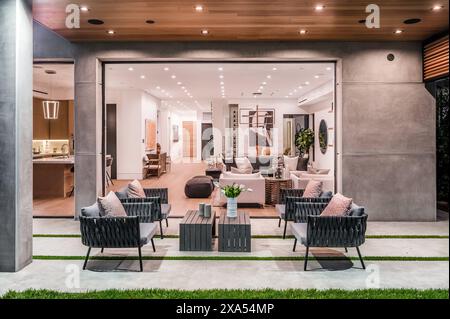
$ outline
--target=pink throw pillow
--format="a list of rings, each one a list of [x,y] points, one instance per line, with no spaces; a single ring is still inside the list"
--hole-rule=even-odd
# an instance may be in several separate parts
[[[138,180],[135,180],[128,184],[128,188],[127,193],[128,193],[128,197],[133,198],[145,198],[146,196],[144,190],[142,186]]]
[[[323,211],[320,216],[346,216],[352,204],[352,198],[348,198],[339,193],[336,193],[332,198],[329,203]]]
[[[322,181],[310,180],[307,185],[303,194],[303,197],[312,198],[319,198],[322,192]]]

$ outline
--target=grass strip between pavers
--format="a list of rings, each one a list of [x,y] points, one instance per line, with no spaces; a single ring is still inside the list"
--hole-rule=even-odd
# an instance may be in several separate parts
[[[446,235],[367,235],[365,239],[447,239],[450,237]],[[36,238],[79,238],[82,236],[79,234],[34,234],[33,237]],[[282,235],[253,235],[252,238],[257,239],[282,239]],[[164,235],[165,238],[179,238],[179,235]],[[295,236],[286,236],[286,239],[293,239]],[[160,237],[155,237],[156,240]]]
[[[178,260],[195,261],[199,260],[212,261],[227,261],[231,260],[238,261],[300,261],[305,260],[304,256],[279,256],[269,257],[247,256],[143,256],[142,260]],[[366,256],[362,258],[367,261],[449,261],[449,257],[415,257],[407,256],[409,257],[401,256]],[[86,256],[62,256],[40,255],[35,255],[32,259],[39,260],[84,260]],[[89,260],[138,260],[139,256],[91,256]],[[308,259],[325,260],[359,260],[359,257],[347,257],[329,256],[315,257],[315,256]]]
[[[31,289],[20,292],[14,291],[10,291],[0,297],[0,299],[449,299],[449,289],[428,289],[424,290],[416,289],[370,289],[352,290],[330,289],[325,290],[307,289],[296,289],[276,290],[272,289],[250,290],[225,289],[193,290],[190,291],[184,290],[148,289],[132,290],[110,290],[79,292],[75,293],[71,292],[60,292],[52,290],[37,290]]]

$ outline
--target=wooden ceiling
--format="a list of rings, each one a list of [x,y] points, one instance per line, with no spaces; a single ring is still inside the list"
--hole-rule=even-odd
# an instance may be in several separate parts
[[[350,41],[402,41],[423,40],[437,33],[448,30],[449,0],[379,0],[375,1],[347,0],[320,0],[314,1],[276,0],[203,0],[194,1],[186,0],[161,0],[155,1],[129,0],[33,0],[33,18],[71,41],[192,41],[196,40],[207,41],[290,41],[327,40]],[[88,7],[90,11],[81,13],[81,29],[69,29],[65,27],[66,14],[65,9],[68,4],[77,3]],[[365,6],[374,2],[381,7],[381,29],[367,29],[364,24],[357,21],[366,18]],[[100,19],[104,21],[104,25],[92,25],[87,23],[87,19]],[[423,20],[417,24],[405,25],[403,20],[417,18]],[[204,6],[203,12],[196,12],[195,7],[198,3]],[[320,13],[314,7],[320,3],[326,7]],[[432,7],[437,4],[444,6],[440,11],[433,11]],[[203,29],[208,29],[208,36],[200,34]],[[107,30],[115,30],[115,35],[107,35]],[[304,36],[299,34],[300,29],[308,30]],[[404,30],[402,34],[393,34],[396,29]],[[154,20],[155,24],[147,24],[145,20]]]

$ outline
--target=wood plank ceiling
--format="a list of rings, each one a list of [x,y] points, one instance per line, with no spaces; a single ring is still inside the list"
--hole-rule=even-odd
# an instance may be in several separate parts
[[[402,41],[423,40],[437,33],[448,30],[449,0],[380,0],[376,1],[346,0],[301,1],[289,0],[202,0],[195,1],[185,0],[161,0],[155,1],[133,0],[79,0],[78,4],[87,6],[90,10],[81,13],[81,27],[77,29],[68,29],[65,25],[66,16],[65,9],[68,4],[78,2],[73,0],[33,0],[33,13],[34,19],[72,41],[191,41],[195,40],[210,41],[304,41],[312,40],[363,41]],[[381,7],[381,29],[369,29],[359,21],[366,18],[365,6],[374,2]],[[418,24],[404,24],[404,20],[414,18],[422,19]],[[101,25],[92,25],[86,22],[90,19],[99,19],[105,22]],[[197,13],[195,5],[203,5],[203,11]],[[318,4],[324,5],[323,11],[314,10]],[[431,10],[436,5],[442,6],[441,10]],[[302,29],[308,31],[303,36],[298,32]],[[393,32],[398,29],[402,30],[401,35]],[[202,35],[202,30],[209,30],[207,35]],[[115,30],[113,35],[108,34],[107,30]],[[153,24],[146,23],[147,20],[154,20]]]

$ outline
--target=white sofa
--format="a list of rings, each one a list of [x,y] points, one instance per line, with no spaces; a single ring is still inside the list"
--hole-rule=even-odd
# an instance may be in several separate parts
[[[241,193],[237,199],[238,203],[252,203],[264,205],[265,201],[265,180],[260,173],[250,174],[237,174],[226,172],[222,173],[219,179],[219,183],[221,187],[228,185],[236,184],[240,185],[241,184],[248,188],[252,189],[252,192],[245,192]],[[226,204],[226,198],[222,192],[220,192],[220,204]]]
[[[330,172],[327,174],[312,174],[305,171],[290,171],[290,176],[292,183],[293,188],[301,189],[305,189],[309,181],[312,180],[322,181],[323,183],[322,187],[324,192],[327,191],[334,191],[334,178]]]

